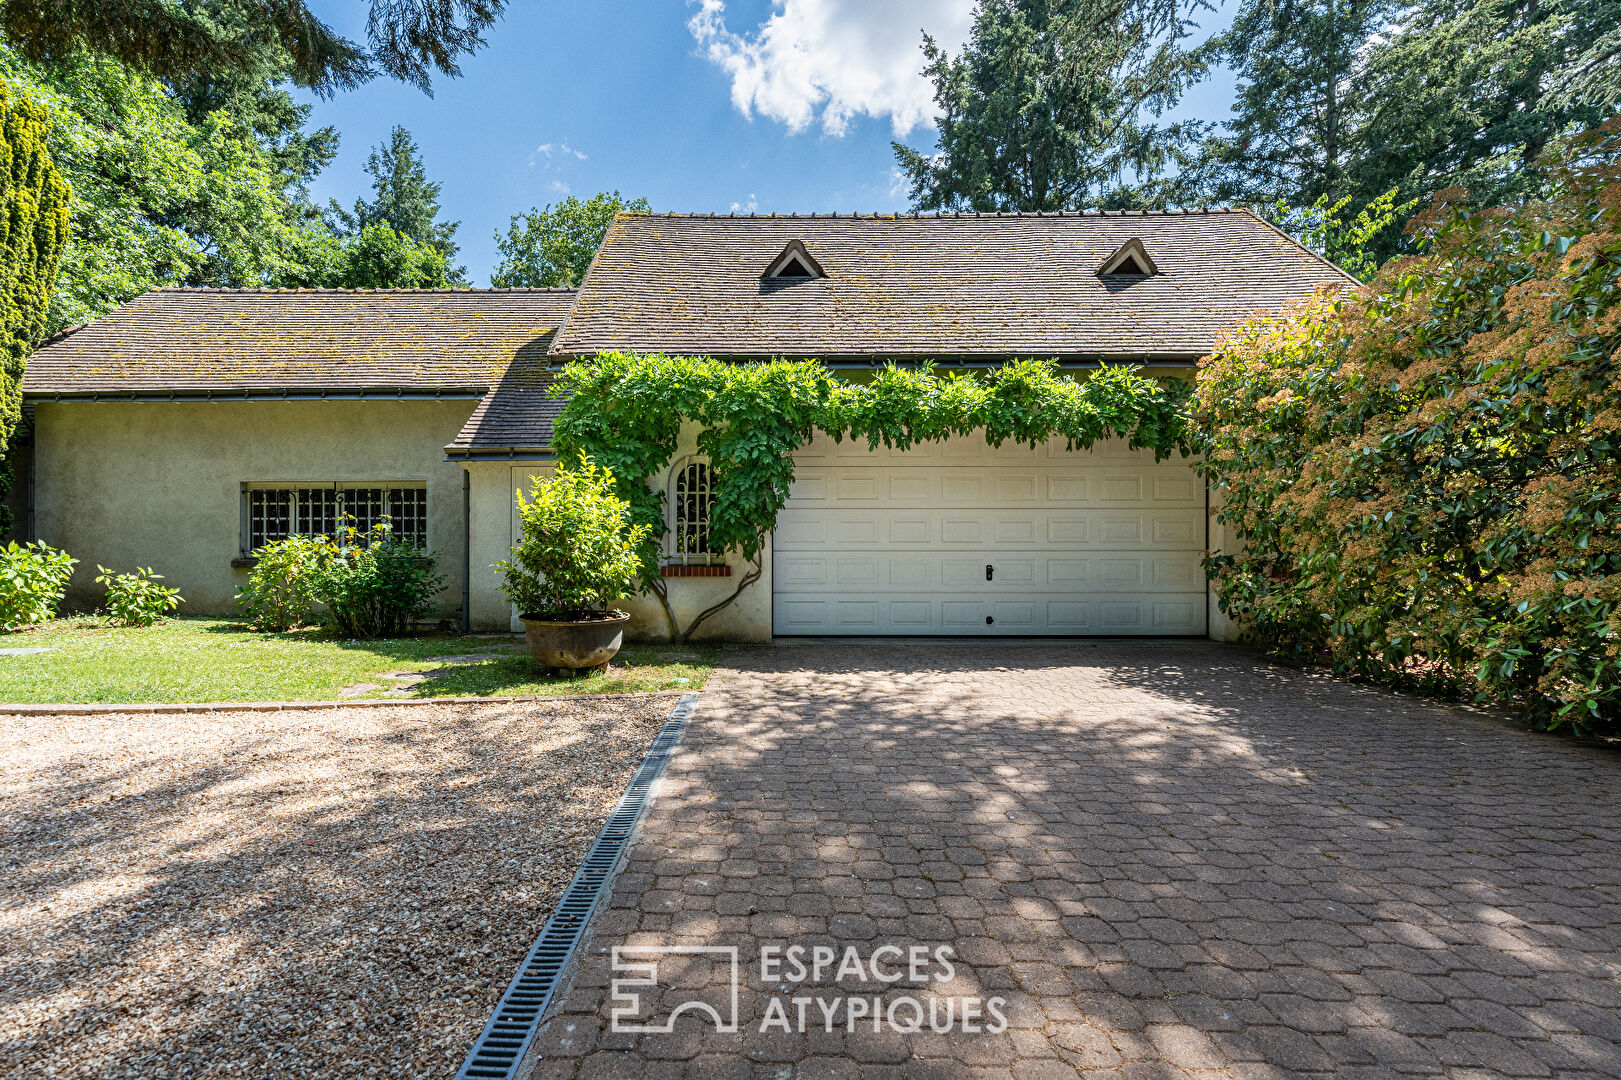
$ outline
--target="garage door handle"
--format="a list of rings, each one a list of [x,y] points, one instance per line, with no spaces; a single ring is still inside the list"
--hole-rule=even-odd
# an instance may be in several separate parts
[[[992,564],[987,564],[985,570],[986,581],[990,581],[993,580],[994,568]]]

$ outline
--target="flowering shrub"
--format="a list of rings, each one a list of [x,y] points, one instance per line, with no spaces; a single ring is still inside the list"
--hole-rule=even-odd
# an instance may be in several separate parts
[[[435,571],[436,554],[422,551],[414,542],[395,538],[388,523],[378,523],[368,533],[361,533],[351,525],[343,534],[333,556],[321,562],[314,583],[316,597],[324,606],[323,621],[336,632],[351,638],[395,637],[431,611],[433,598],[444,587],[444,576]]]
[[[0,549],[0,630],[9,631],[53,618],[66,589],[76,561],[65,552],[42,543],[19,544],[13,541]]]
[[[1518,704],[1545,722],[1592,726],[1621,721],[1621,388],[1617,384],[1617,351],[1621,344],[1621,129],[1614,123],[1564,146],[1549,164],[1550,194],[1540,202],[1486,211],[1470,206],[1461,192],[1446,192],[1411,225],[1420,254],[1388,264],[1370,285],[1351,297],[1320,297],[1283,317],[1241,326],[1200,368],[1193,415],[1205,456],[1200,469],[1221,488],[1222,516],[1243,546],[1207,559],[1222,605],[1248,636],[1272,649],[1328,659],[1339,671]]]
[[[434,597],[444,585],[444,576],[435,571],[436,553],[425,552],[411,542],[394,538],[388,523],[379,523],[363,534],[351,524],[336,536],[294,536],[264,545],[254,553],[258,561],[237,598],[238,608],[255,628],[279,633],[317,619],[334,631],[350,638],[366,638],[399,634],[430,611]]]
[[[99,575],[94,579],[96,583],[106,586],[104,606],[116,624],[131,627],[151,626],[168,612],[175,610],[182,601],[179,590],[157,584],[164,577],[153,572],[151,568],[137,568],[134,573],[117,574],[108,568],[98,564]]]

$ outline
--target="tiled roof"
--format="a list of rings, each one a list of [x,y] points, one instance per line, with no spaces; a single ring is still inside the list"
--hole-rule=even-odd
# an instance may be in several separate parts
[[[24,394],[51,395],[347,391],[483,391],[498,381],[516,357],[541,356],[575,296],[574,290],[240,290],[171,288],[148,292],[89,325],[59,335],[44,344],[27,363]]]
[[[550,351],[555,355],[580,355],[610,349],[738,356],[1198,356],[1208,351],[1223,327],[1258,310],[1274,310],[1326,283],[1349,284],[1347,276],[1246,211],[1011,215],[716,216],[623,214],[615,220]],[[1142,280],[1100,279],[1096,271],[1133,236],[1140,239],[1160,273]],[[824,267],[827,277],[774,284],[761,278],[774,259],[795,239]]]
[[[451,457],[477,456],[480,451],[504,451],[549,448],[552,437],[552,424],[565,403],[549,395],[554,380],[547,369],[548,359],[541,354],[526,355],[511,365],[500,381],[489,390],[455,439],[445,449]]]

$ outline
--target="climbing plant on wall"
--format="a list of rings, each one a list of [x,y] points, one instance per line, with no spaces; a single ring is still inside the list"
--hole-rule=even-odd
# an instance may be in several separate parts
[[[1121,437],[1162,457],[1188,450],[1183,414],[1188,384],[1150,379],[1125,366],[1104,366],[1082,381],[1062,375],[1053,361],[1016,361],[986,372],[941,373],[930,367],[883,367],[866,383],[841,381],[816,360],[731,363],[702,357],[605,353],[564,366],[554,392],[568,399],[553,431],[559,461],[578,460],[583,454],[612,470],[636,523],[651,527],[640,551],[642,586],[661,602],[674,635],[684,640],[761,578],[763,548],[789,495],[794,476],[793,454],[821,431],[840,441],[847,437],[898,449],[980,432],[993,447],[1009,441],[1031,445],[1062,438],[1070,449],[1086,449],[1102,438]],[[682,424],[691,421],[701,426],[697,449],[710,460],[715,482],[709,538],[716,550],[738,551],[750,565],[729,596],[679,627],[659,568],[666,525],[662,485],[654,484],[674,457]]]
[[[45,109],[4,84],[0,84],[0,456],[5,452],[21,413],[21,383],[25,360],[45,331],[47,311],[69,225],[69,188],[49,156],[45,141],[48,120]],[[10,486],[9,465],[0,479],[0,495]],[[9,512],[0,506],[0,530],[9,525]]]

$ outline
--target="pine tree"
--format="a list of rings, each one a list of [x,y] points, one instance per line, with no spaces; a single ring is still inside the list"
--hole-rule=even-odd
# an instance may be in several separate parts
[[[1361,159],[1351,180],[1361,198],[1396,186],[1405,195],[1425,197],[1441,189],[1462,185],[1478,201],[1493,203],[1519,198],[1536,190],[1543,180],[1532,166],[1549,142],[1563,130],[1590,128],[1609,116],[1602,74],[1590,66],[1615,44],[1615,28],[1621,24],[1621,0],[1429,0],[1404,15],[1400,29],[1371,44],[1360,87],[1364,112]]]
[[[343,211],[334,200],[330,211],[341,230],[352,235],[361,233],[370,225],[385,224],[403,236],[435,248],[443,255],[450,281],[457,284],[465,283],[465,268],[453,264],[459,248],[453,238],[461,223],[438,221],[440,183],[429,180],[417,146],[407,129],[398,125],[393,128],[389,141],[373,149],[365,167],[373,182],[373,199],[358,199],[351,211]]]
[[[506,0],[371,0],[365,45],[347,40],[318,18],[302,0],[238,3],[234,19],[218,20],[215,4],[166,0],[5,0],[0,5],[0,33],[24,58],[37,63],[67,62],[85,52],[116,61],[139,73],[173,80],[253,65],[263,44],[271,41],[290,58],[289,74],[297,84],[324,94],[360,85],[381,72],[428,91],[434,71],[452,78],[459,74],[458,59],[484,45],[483,34],[503,13]]]
[[[1341,197],[1348,167],[1361,154],[1356,80],[1366,44],[1394,7],[1394,0],[1246,0],[1228,30],[1210,40],[1200,50],[1206,62],[1227,64],[1239,78],[1234,118],[1204,144],[1202,162],[1191,173],[1209,200],[1219,203],[1270,203],[1280,200],[1294,206],[1309,206],[1321,197],[1333,203]]]
[[[1194,129],[1188,124],[1162,128],[1143,119],[1161,113],[1202,70],[1198,58],[1179,47],[1193,25],[1178,0],[979,0],[970,42],[953,58],[925,35],[926,74],[934,83],[940,117],[936,156],[894,143],[899,168],[910,180],[915,208],[1020,211],[1163,203],[1171,187],[1161,180]]]

